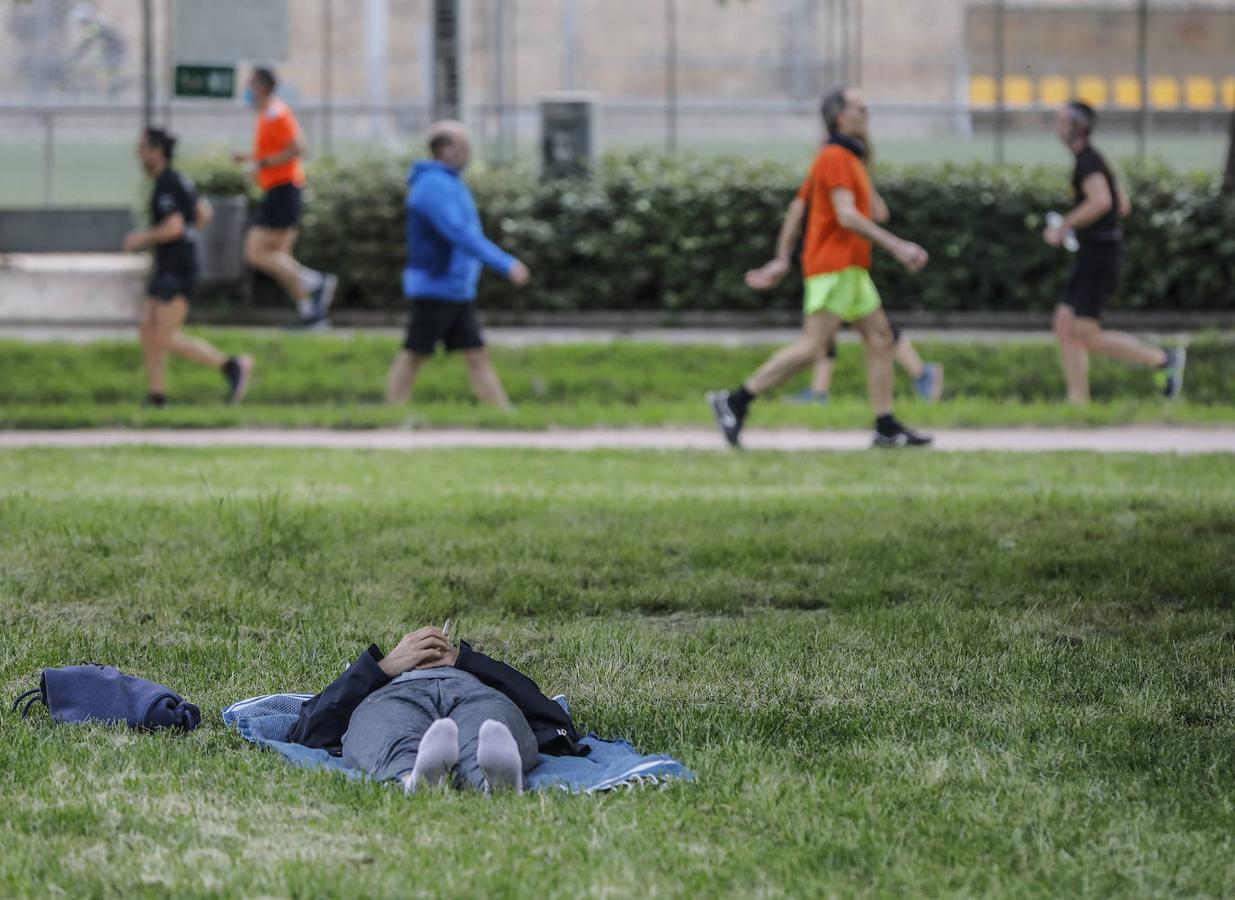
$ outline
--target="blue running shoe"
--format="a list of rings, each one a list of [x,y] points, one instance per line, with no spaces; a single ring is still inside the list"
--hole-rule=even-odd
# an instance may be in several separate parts
[[[808,387],[792,395],[788,398],[791,403],[806,405],[809,404],[827,404],[829,397],[827,391],[819,392]]]
[[[1176,399],[1182,391],[1187,354],[1184,347],[1166,349],[1167,362],[1155,374],[1155,380],[1159,388],[1167,399]]]
[[[944,372],[942,364],[936,363],[926,363],[921,376],[914,380],[914,388],[921,400],[929,403],[938,401],[942,393],[944,380]]]

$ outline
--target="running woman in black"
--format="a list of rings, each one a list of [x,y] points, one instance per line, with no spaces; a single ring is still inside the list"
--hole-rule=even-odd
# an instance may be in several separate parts
[[[1100,323],[1103,307],[1117,287],[1122,255],[1122,220],[1131,213],[1131,202],[1100,153],[1089,142],[1098,117],[1089,105],[1074,100],[1057,112],[1056,134],[1076,157],[1072,185],[1076,205],[1056,226],[1045,229],[1044,238],[1051,246],[1061,246],[1071,230],[1079,242],[1077,257],[1061,303],[1055,308],[1054,331],[1059,343],[1069,402],[1083,405],[1089,402],[1088,353],[1099,353],[1154,369],[1158,386],[1169,399],[1180,395],[1186,359],[1184,348],[1167,350],[1144,343],[1130,334],[1103,330]]]
[[[142,169],[154,180],[150,210],[151,228],[131,232],[124,240],[124,250],[130,253],[154,247],[154,271],[146,290],[147,295],[140,327],[140,334],[149,385],[148,404],[159,408],[166,404],[166,353],[171,352],[219,370],[228,384],[227,401],[240,402],[247,388],[253,365],[249,356],[229,357],[205,341],[184,336],[181,331],[198,274],[196,256],[197,227],[207,225],[213,215],[209,204],[199,199],[192,181],[171,168],[176,140],[163,129],[146,128],[136,149]]]

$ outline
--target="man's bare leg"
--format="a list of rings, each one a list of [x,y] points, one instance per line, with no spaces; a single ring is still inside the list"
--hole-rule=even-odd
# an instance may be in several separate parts
[[[1166,364],[1168,358],[1165,350],[1146,343],[1128,333],[1104,331],[1097,319],[1077,316],[1075,320],[1073,334],[1089,352],[1101,354],[1140,365],[1147,368],[1160,368]]]
[[[403,349],[395,357],[388,372],[385,401],[387,405],[404,405],[411,397],[418,370],[428,357]]]
[[[827,394],[830,390],[830,385],[833,375],[835,364],[834,360],[828,356],[826,350],[816,363],[813,372],[810,390],[818,395]]]
[[[934,441],[931,437],[916,433],[899,422],[893,415],[894,358],[895,354],[893,332],[882,309],[878,309],[853,324],[861,336],[866,349],[868,396],[875,416],[873,446],[887,448],[928,446]]]
[[[801,336],[768,359],[743,385],[751,395],[757,396],[778,386],[817,360],[826,350],[828,342],[834,338],[841,325],[841,320],[832,313],[822,311],[810,315],[805,319]]]
[[[821,311],[806,317],[801,336],[768,359],[750,378],[734,391],[714,391],[707,394],[706,399],[719,428],[731,446],[740,447],[740,436],[750,403],[762,393],[775,387],[819,359],[841,326],[841,320],[832,313]]]
[[[896,342],[893,349],[895,362],[913,379],[920,379],[925,371],[925,364],[908,337],[902,334],[900,340]]]
[[[871,405],[876,417],[891,415],[893,408],[893,385],[894,381],[893,360],[893,338],[891,328],[882,309],[878,310],[853,324],[861,336],[866,350],[868,393]]]
[[[1068,403],[1076,405],[1084,405],[1089,403],[1088,353],[1084,345],[1076,335],[1077,318],[1071,307],[1061,304],[1056,307],[1053,324],[1053,329],[1059,345],[1061,361],[1065,379]]]
[[[506,411],[513,409],[486,348],[465,351],[464,355],[472,387],[476,395],[481,401]]]
[[[245,236],[244,257],[247,264],[273,278],[294,301],[304,301],[310,293],[308,285],[310,271],[291,256],[299,229],[293,228],[277,230],[253,225]]]

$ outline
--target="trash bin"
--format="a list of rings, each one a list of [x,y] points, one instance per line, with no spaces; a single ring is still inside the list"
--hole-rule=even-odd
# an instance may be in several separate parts
[[[593,172],[598,155],[597,126],[599,103],[598,95],[588,92],[560,92],[543,95],[540,101],[542,177],[548,179],[584,177]]]
[[[213,222],[201,231],[199,243],[201,281],[205,283],[224,283],[241,281],[245,274],[243,258],[243,243],[249,215],[249,202],[247,197],[231,195],[227,196],[209,196],[205,198],[211,205],[214,211]]]

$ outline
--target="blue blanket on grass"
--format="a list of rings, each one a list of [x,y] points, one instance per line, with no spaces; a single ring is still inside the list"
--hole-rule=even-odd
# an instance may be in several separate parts
[[[586,757],[562,757],[541,755],[539,762],[524,778],[525,789],[532,790],[558,788],[573,793],[589,793],[642,784],[658,784],[674,779],[694,781],[694,773],[667,755],[641,755],[626,740],[602,740],[590,734],[582,741],[592,749]],[[327,751],[287,742],[285,738],[298,717],[302,705],[312,694],[272,694],[234,702],[222,711],[224,722],[238,731],[242,737],[261,747],[273,749],[295,765],[307,768],[322,768],[339,772],[349,777],[367,778],[365,773],[345,766],[341,758],[332,756]],[[567,709],[566,697],[558,696],[553,699]]]

